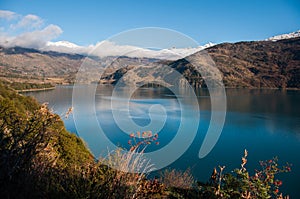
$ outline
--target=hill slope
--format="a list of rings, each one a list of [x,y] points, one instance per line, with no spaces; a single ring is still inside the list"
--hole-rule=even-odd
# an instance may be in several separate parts
[[[237,88],[241,87],[252,88],[300,88],[300,38],[293,38],[274,42],[272,41],[261,41],[230,43],[224,43],[206,49],[207,53],[212,59],[221,73],[224,84],[227,87],[232,87]],[[168,61],[164,62],[162,66],[167,65],[172,68],[183,74],[190,84],[196,87],[206,87],[204,79],[201,75],[188,60],[199,60],[200,63],[203,56],[203,51],[198,52],[189,56],[185,59],[181,59],[173,62]],[[138,80],[137,84],[143,81],[141,74],[153,75],[156,72],[149,73],[147,67],[127,67],[117,71],[107,78],[112,82],[117,82],[122,76],[130,71],[130,80]],[[143,80],[148,81],[148,76]],[[157,78],[163,78],[161,77],[154,77]]]
[[[260,88],[264,87],[271,88],[300,88],[300,38],[294,38],[274,42],[270,41],[244,42],[235,43],[235,44],[224,43],[207,49],[207,51],[216,63],[217,66],[222,73],[224,84],[228,87],[251,87]]]
[[[55,81],[61,82],[68,78],[76,73],[84,57],[85,56],[79,55],[74,55],[62,53],[52,52],[44,52],[32,49],[22,48],[18,47],[10,48],[6,48],[0,47],[0,71],[2,78],[14,79],[12,81],[22,81],[26,80],[32,82],[40,82],[46,79],[51,77],[60,78]],[[52,82],[50,78],[47,82]]]
[[[227,43],[220,44],[206,49],[208,53],[215,62],[222,75],[223,80],[226,87],[268,88],[300,88],[300,37],[275,41],[255,41],[249,42]],[[0,67],[1,77],[9,81],[30,82],[69,83],[74,81],[76,73],[86,57],[82,55],[53,52],[45,52],[17,47],[13,48],[6,48],[0,47]],[[205,82],[202,77],[187,60],[183,59],[175,61],[163,61],[147,58],[113,57],[98,58],[93,57],[88,60],[91,61],[94,68],[90,68],[91,72],[95,76],[91,79],[85,80],[89,82],[97,81],[104,68],[106,68],[105,73],[102,78],[102,82],[107,83],[116,83],[125,74],[129,71],[131,83],[138,83],[159,78],[149,73],[151,67],[157,68],[162,67],[167,64],[184,75],[187,80],[195,87],[206,87]],[[201,56],[201,51],[187,57],[193,59]]]

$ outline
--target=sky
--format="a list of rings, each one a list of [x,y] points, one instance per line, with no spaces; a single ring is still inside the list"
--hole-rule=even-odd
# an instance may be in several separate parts
[[[300,29],[300,0],[192,0],[188,1],[180,0],[109,0],[104,1],[100,0],[77,1],[73,0],[0,0],[0,9],[6,13],[0,13],[1,32],[0,38],[3,42],[6,37],[23,46],[31,42],[32,38],[37,38],[43,41],[57,41],[66,40],[81,46],[93,45],[123,31],[135,28],[150,27],[159,27],[172,29],[187,35],[195,40],[202,45],[210,42],[217,43],[256,40],[262,40],[275,35],[296,31]]]

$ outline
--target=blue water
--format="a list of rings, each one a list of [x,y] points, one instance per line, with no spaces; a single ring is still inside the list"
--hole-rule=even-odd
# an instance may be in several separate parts
[[[280,177],[283,181],[282,190],[293,198],[300,197],[297,188],[298,181],[300,178],[300,108],[300,91],[290,90],[286,91],[274,90],[227,89],[227,111],[225,124],[219,140],[211,152],[203,159],[198,158],[199,149],[206,133],[209,124],[210,116],[210,100],[208,91],[204,89],[196,90],[200,111],[200,118],[197,134],[193,142],[186,152],[177,160],[168,167],[185,170],[184,169],[190,168],[197,179],[206,182],[209,178],[213,168],[219,165],[225,165],[227,173],[240,166],[241,158],[245,148],[249,151],[247,167],[250,171],[254,171],[254,168],[259,168],[259,161],[269,159],[273,157],[278,156],[280,163],[288,162],[293,164],[291,173],[282,174]],[[181,113],[177,98],[168,89],[158,88],[142,88],[135,92],[130,101],[130,116],[133,121],[140,126],[144,126],[151,122],[149,115],[149,107],[156,104],[160,104],[165,108],[167,116],[165,125],[159,133],[159,145],[151,145],[146,149],[149,151],[154,151],[162,148],[172,141],[175,136],[180,123]],[[117,103],[119,111],[122,112],[124,99],[120,98],[111,98],[113,87],[109,86],[103,86],[98,88],[95,96],[95,110],[98,121],[108,138],[115,144],[120,146],[129,148],[128,144],[129,136],[122,131],[115,122],[110,107],[111,102]],[[58,86],[55,90],[38,92],[26,93],[35,97],[41,102],[49,102],[49,107],[62,117],[68,130],[77,133],[72,114],[67,118],[63,117],[72,103],[72,86]],[[92,132],[89,115],[83,115],[75,122],[82,122],[86,127],[87,132]],[[195,104],[185,104],[183,108],[188,111],[193,111]],[[152,119],[158,122],[163,119],[161,114],[154,114]],[[90,145],[102,144],[92,139],[86,141]],[[189,136],[190,132],[186,131],[186,136]]]

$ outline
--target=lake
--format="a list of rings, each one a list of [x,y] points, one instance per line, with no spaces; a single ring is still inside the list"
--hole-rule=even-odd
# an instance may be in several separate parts
[[[190,168],[197,179],[201,181],[207,181],[212,173],[213,168],[219,165],[226,165],[225,171],[230,172],[235,168],[239,168],[244,149],[249,150],[248,162],[246,168],[253,173],[255,168],[260,168],[259,163],[260,160],[266,160],[278,156],[280,163],[288,162],[292,164],[292,172],[279,175],[283,182],[282,190],[293,198],[299,197],[298,190],[298,185],[300,177],[300,104],[300,91],[294,90],[258,89],[226,89],[227,101],[227,110],[225,124],[221,135],[217,143],[211,152],[207,156],[202,159],[198,158],[199,149],[203,140],[208,127],[210,116],[210,99],[208,90],[204,89],[197,89],[196,92],[200,110],[200,118],[198,131],[191,145],[185,153],[168,167],[182,170]],[[164,106],[167,116],[165,125],[159,132],[159,145],[151,144],[146,150],[153,151],[162,148],[170,142],[175,136],[180,123],[181,112],[179,106],[177,98],[168,89],[162,88],[140,88],[134,94],[130,100],[130,117],[137,124],[141,126],[145,126],[150,122],[149,111],[150,107],[158,104]],[[129,135],[123,133],[114,120],[110,106],[111,102],[117,103],[120,111],[122,111],[123,101],[122,97],[118,98],[111,98],[113,86],[98,86],[95,98],[95,111],[98,121],[106,135],[114,144],[128,148]],[[78,133],[76,129],[72,113],[67,119],[64,115],[72,105],[72,86],[57,86],[55,90],[35,92],[29,92],[25,94],[33,96],[41,103],[48,102],[50,107],[58,114],[62,117],[68,130],[74,133]],[[90,127],[88,115],[83,114],[75,120],[85,126],[88,133],[94,131]],[[160,122],[163,119],[161,114],[151,114],[151,120]],[[183,107],[186,111],[194,109],[196,105],[186,104]],[[87,141],[88,145],[95,145],[102,143],[92,139]],[[189,136],[189,132],[186,132],[186,136]]]

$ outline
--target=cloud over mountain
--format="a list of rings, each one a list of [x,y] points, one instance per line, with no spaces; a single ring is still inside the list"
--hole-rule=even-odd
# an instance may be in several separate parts
[[[43,18],[33,14],[28,14],[24,16],[8,10],[0,10],[0,19],[3,24],[0,28],[0,46],[7,47],[13,47],[18,46],[28,48],[32,48],[44,51],[53,51],[65,53],[88,55],[103,57],[110,56],[144,57],[151,58],[175,60],[188,56],[206,48],[213,46],[216,44],[209,43],[203,46],[199,46],[191,48],[170,48],[162,49],[144,48],[133,45],[127,45],[116,43],[115,41],[109,40],[99,41],[98,43],[85,46],[78,45],[69,41],[56,41],[63,32],[62,28],[54,24],[47,24]],[[300,31],[297,31],[292,33],[274,36],[266,40],[276,41],[300,36]]]
[[[153,58],[174,60],[179,59],[199,51],[212,46],[216,44],[209,43],[203,46],[199,46],[194,48],[175,48],[155,50],[128,45],[120,45],[112,41],[106,40],[99,42],[95,45],[84,46],[80,46],[70,42],[64,41],[52,42],[48,42],[46,46],[41,49],[47,51],[54,51],[67,53],[88,54],[94,56],[104,57],[109,56],[119,56],[138,57],[142,57]]]
[[[214,45],[210,43],[204,46],[200,46],[192,48],[175,48],[155,50],[151,49],[143,48],[131,45],[120,45],[112,41],[105,40],[97,43],[96,45],[81,46],[67,41],[60,41],[54,42],[53,40],[57,39],[64,31],[59,26],[52,24],[45,24],[44,20],[38,16],[31,14],[24,16],[14,12],[5,10],[0,10],[0,20],[5,22],[3,27],[1,27],[0,38],[0,45],[6,47],[13,47],[18,46],[28,48],[33,48],[45,51],[53,51],[67,53],[90,55],[102,57],[109,56],[119,56],[123,55],[133,57],[145,57],[175,60],[189,55],[208,47]]]

